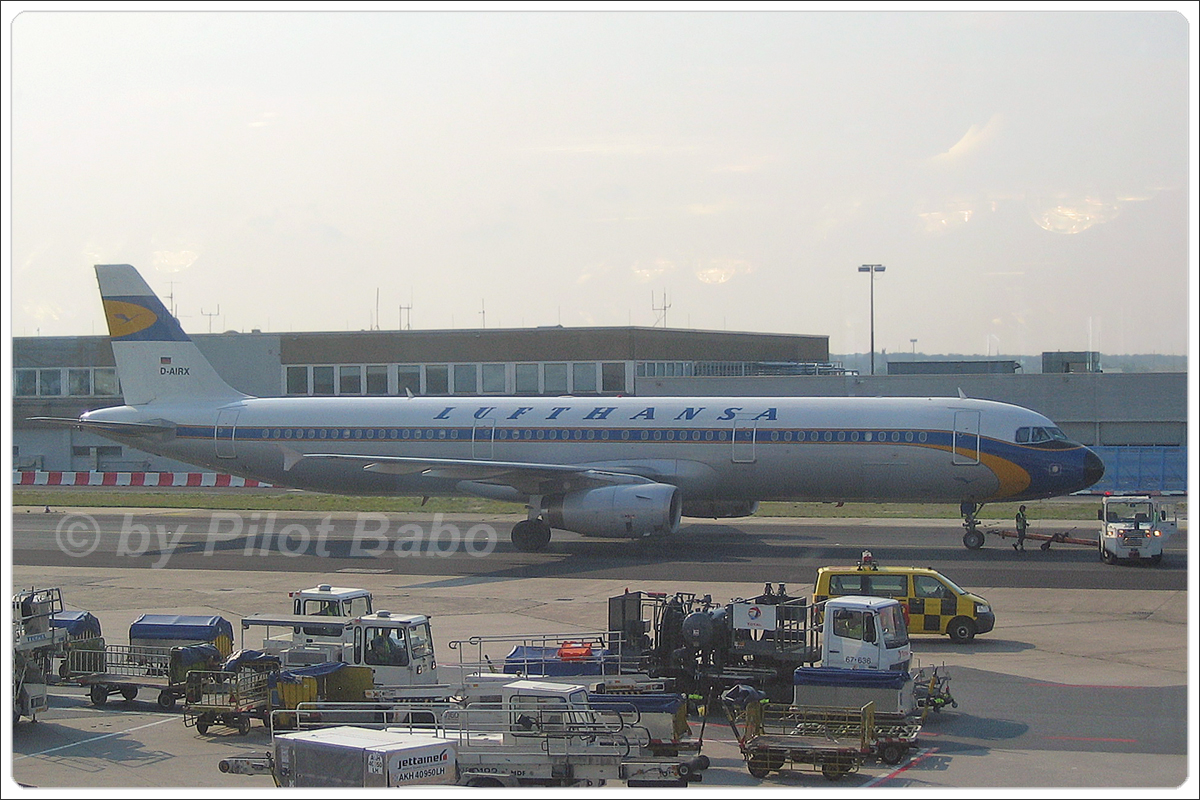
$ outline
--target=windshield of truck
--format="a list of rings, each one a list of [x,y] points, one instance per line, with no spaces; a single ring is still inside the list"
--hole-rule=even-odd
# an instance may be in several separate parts
[[[1154,520],[1153,512],[1150,502],[1109,502],[1107,507],[1106,521],[1123,523],[1150,522]]]
[[[411,651],[414,658],[421,658],[431,654],[432,650],[430,630],[428,623],[424,623],[413,627],[409,629],[409,639]]]
[[[879,613],[879,620],[882,631],[882,638],[884,646],[888,649],[895,649],[908,644],[909,641],[901,605],[883,607]]]
[[[364,660],[366,664],[376,666],[407,666],[409,662],[407,649],[405,645],[403,630],[396,628],[387,628],[367,627],[364,638],[367,644]]]

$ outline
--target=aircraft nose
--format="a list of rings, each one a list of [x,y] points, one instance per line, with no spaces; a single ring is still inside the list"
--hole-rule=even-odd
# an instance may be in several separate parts
[[[1085,458],[1083,470],[1084,479],[1086,486],[1091,486],[1100,481],[1105,472],[1105,467],[1103,462],[1100,458],[1094,451],[1088,450]]]

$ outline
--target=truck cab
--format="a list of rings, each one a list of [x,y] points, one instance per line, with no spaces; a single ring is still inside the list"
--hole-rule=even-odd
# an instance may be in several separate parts
[[[359,588],[335,587],[328,584],[321,584],[312,588],[288,593],[293,602],[293,614],[307,616],[325,616],[354,617],[373,613],[372,596],[370,591]]]
[[[850,596],[826,600],[823,613],[824,621],[822,635],[822,666],[845,669],[907,672],[911,662],[911,650],[903,608],[896,599],[859,596]]]
[[[1112,495],[1104,497],[1098,515],[1101,525],[1098,547],[1101,559],[1110,564],[1125,560],[1142,560],[1154,565],[1161,563],[1164,544],[1178,530],[1178,517],[1175,503],[1157,496],[1145,495]]]
[[[381,610],[356,617],[322,617],[320,626],[312,626],[314,616],[255,614],[242,618],[243,641],[247,630],[257,627],[264,629],[262,650],[279,657],[283,668],[308,666],[328,662],[338,662],[371,668],[375,686],[423,686],[437,684],[436,662],[429,618],[424,615],[407,615]],[[271,628],[286,630],[284,634],[271,635]]]
[[[425,615],[403,615],[382,610],[353,619],[345,630],[351,638],[350,651],[344,659],[349,664],[370,666],[374,672],[376,685],[399,686],[415,686],[437,683],[436,664],[429,620]]]

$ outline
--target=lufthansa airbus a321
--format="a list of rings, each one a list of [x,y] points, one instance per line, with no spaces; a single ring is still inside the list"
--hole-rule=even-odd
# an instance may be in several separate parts
[[[87,412],[78,419],[45,419],[93,431],[136,448],[212,469],[280,485],[331,493],[429,496],[466,495],[525,503],[529,516],[515,525],[510,538],[518,550],[535,551],[547,546],[553,528],[606,537],[642,537],[675,532],[682,516],[717,518],[752,515],[761,501],[811,501],[946,502],[974,507],[987,502],[1032,500],[1068,494],[1091,486],[1103,476],[1103,463],[1093,451],[1069,438],[1047,417],[1016,405],[967,398],[725,397],[251,397],[233,389],[222,379],[131,265],[95,266],[125,405]],[[968,524],[965,545],[978,548],[984,536]]]

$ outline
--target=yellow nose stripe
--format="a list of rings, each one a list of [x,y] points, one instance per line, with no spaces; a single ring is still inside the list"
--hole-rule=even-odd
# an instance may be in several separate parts
[[[104,305],[110,336],[116,338],[131,335],[150,327],[157,321],[157,314],[142,306],[122,301],[106,299]]]

